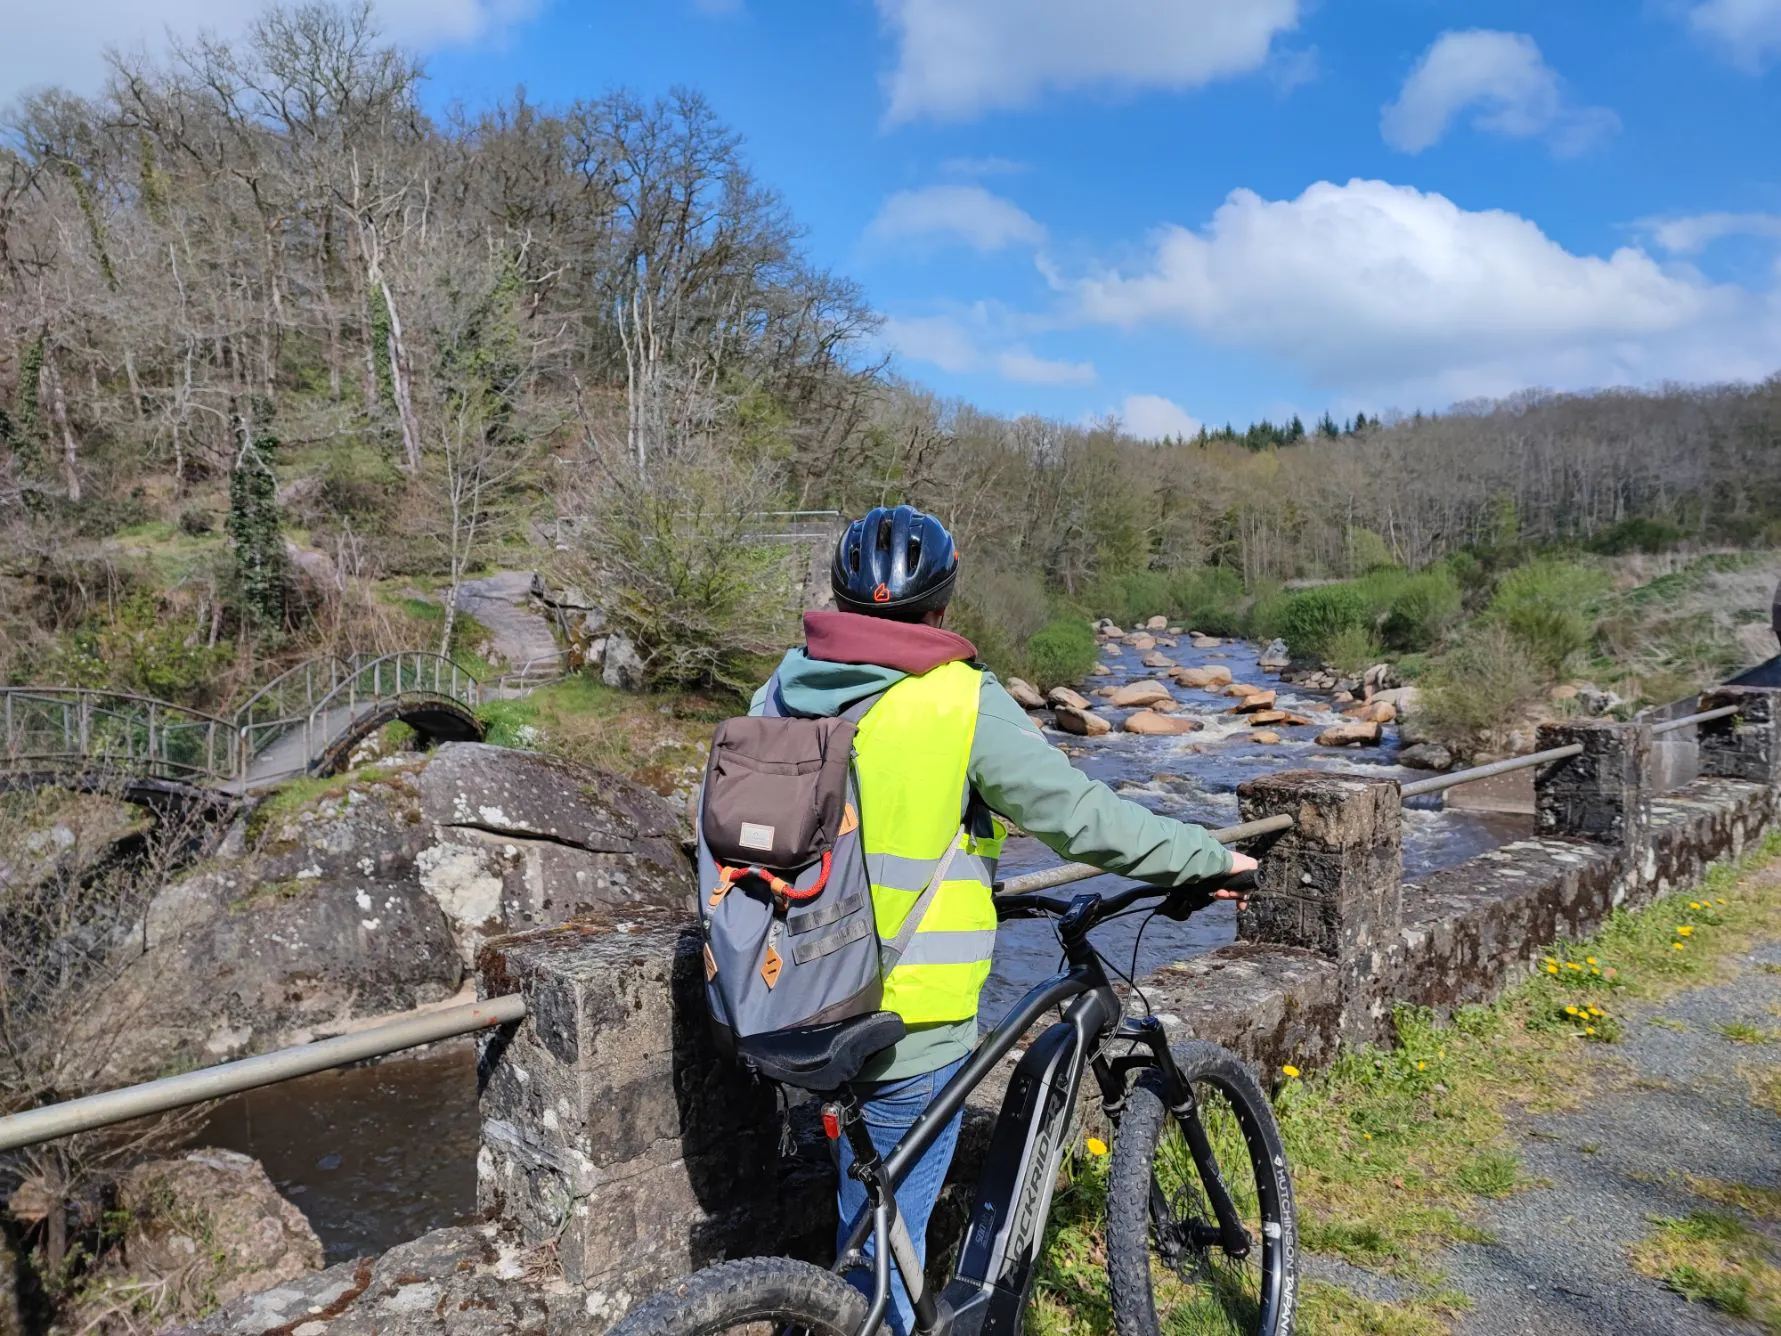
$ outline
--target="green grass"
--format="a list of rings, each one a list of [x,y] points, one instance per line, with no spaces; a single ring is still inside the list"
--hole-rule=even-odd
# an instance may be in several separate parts
[[[1714,1027],[1720,1035],[1732,1042],[1747,1045],[1765,1045],[1781,1042],[1781,1031],[1771,1028],[1755,1026],[1744,1022],[1723,1022]]]
[[[1776,1269],[1774,1245],[1740,1216],[1729,1211],[1701,1209],[1678,1218],[1653,1218],[1654,1232],[1633,1246],[1631,1256],[1635,1269],[1659,1281],[1692,1302],[1700,1303],[1736,1318],[1752,1321],[1768,1333],[1781,1334],[1781,1269]]]

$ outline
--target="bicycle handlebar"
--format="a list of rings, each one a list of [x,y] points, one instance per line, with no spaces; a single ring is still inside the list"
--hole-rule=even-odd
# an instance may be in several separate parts
[[[1220,890],[1247,893],[1255,888],[1255,873],[1250,871],[1166,887],[1143,884],[1112,895],[1095,897],[1094,923],[1100,923],[1148,897],[1165,900],[1157,911],[1178,921],[1214,903]],[[1062,917],[1072,911],[1076,901],[1035,892],[1016,894],[998,894],[995,899],[999,920],[1035,917]]]

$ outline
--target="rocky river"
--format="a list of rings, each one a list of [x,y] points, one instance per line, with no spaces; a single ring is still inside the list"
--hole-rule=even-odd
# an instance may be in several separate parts
[[[195,1141],[243,1151],[260,1159],[278,1187],[308,1215],[332,1262],[382,1249],[436,1227],[470,1218],[474,1208],[477,1125],[474,1057],[467,1043],[431,1053],[342,1072],[330,1072],[229,1100],[216,1108]],[[1329,696],[1269,680],[1254,646],[1238,643],[1192,648],[1185,637],[1165,652],[1179,666],[1224,666],[1238,680],[1276,688],[1278,708],[1312,722],[1274,725],[1278,741],[1259,742],[1246,717],[1229,713],[1230,698],[1170,684],[1180,713],[1198,718],[1205,727],[1179,736],[1148,737],[1117,730],[1095,739],[1055,735],[1079,766],[1134,801],[1180,819],[1221,827],[1237,821],[1236,785],[1269,770],[1309,767],[1398,775],[1396,729],[1386,728],[1378,746],[1334,748],[1316,746],[1318,732],[1339,721]],[[1527,833],[1530,817],[1448,810],[1424,801],[1405,814],[1404,862],[1410,880]],[[1183,925],[1156,918],[1139,934],[1142,918],[1109,925],[1101,935],[1107,956],[1120,970],[1131,970],[1135,944],[1139,976],[1234,939],[1234,912],[1221,905]],[[996,1016],[1057,964],[1056,942],[1047,924],[1030,920],[1003,928],[983,1010]],[[1109,671],[1093,679],[1093,686],[1117,686],[1159,675],[1141,665],[1139,652],[1122,645],[1103,654]],[[1006,875],[1047,865],[1056,859],[1034,839],[1011,839],[1003,867]],[[1124,714],[1101,705],[1099,712],[1116,720]]]

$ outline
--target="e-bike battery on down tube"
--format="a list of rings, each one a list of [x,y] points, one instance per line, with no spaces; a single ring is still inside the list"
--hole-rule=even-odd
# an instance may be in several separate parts
[[[1094,1047],[1119,1019],[1112,991],[1098,988],[1077,997],[1062,1020],[1046,1030],[1020,1060],[1007,1089],[977,1190],[974,1209],[954,1277],[942,1295],[953,1316],[952,1336],[1011,1336],[1016,1332],[1035,1277],[1056,1179],[1066,1152],[1081,1079]]]

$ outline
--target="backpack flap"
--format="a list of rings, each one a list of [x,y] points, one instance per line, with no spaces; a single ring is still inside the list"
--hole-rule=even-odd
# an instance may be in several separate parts
[[[699,834],[719,866],[795,874],[822,860],[832,849],[843,822],[855,724],[846,718],[805,719],[745,717],[724,721],[713,738],[703,791]]]

